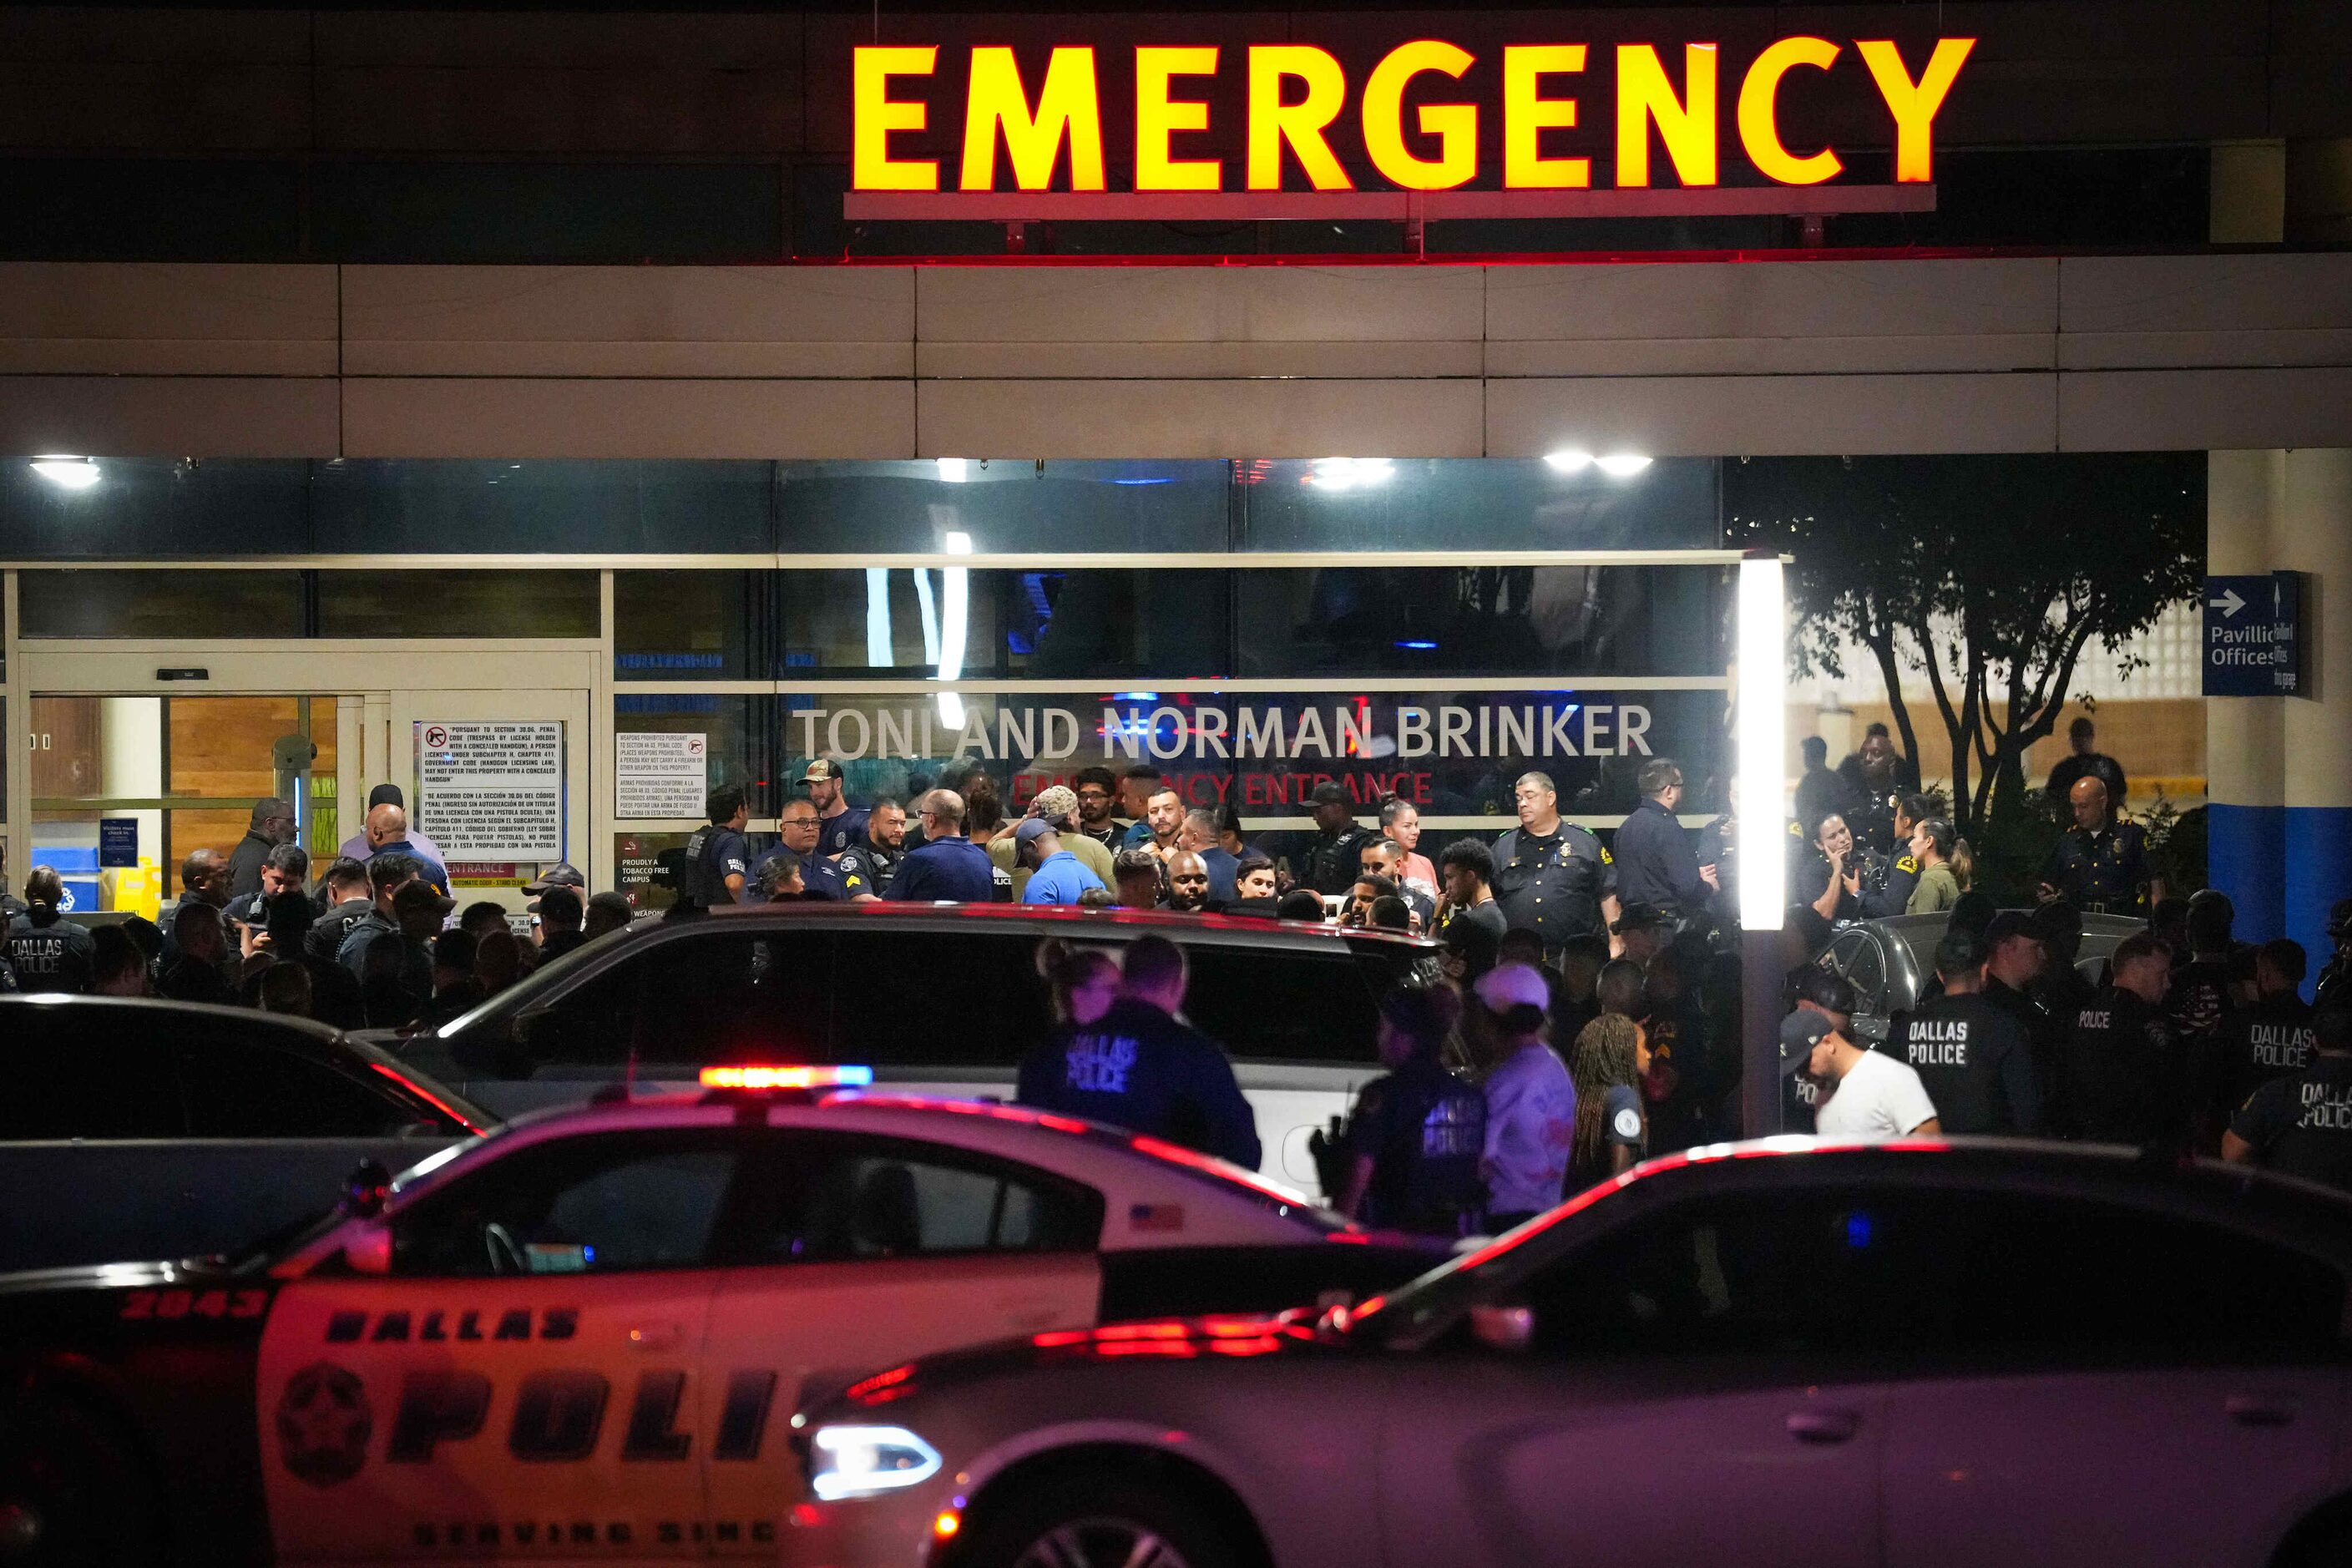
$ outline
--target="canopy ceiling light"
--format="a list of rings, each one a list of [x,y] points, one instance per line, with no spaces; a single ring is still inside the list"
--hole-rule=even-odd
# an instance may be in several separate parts
[[[50,483],[68,490],[85,490],[98,484],[101,477],[98,463],[86,457],[65,455],[42,455],[34,458],[30,465],[34,472]]]

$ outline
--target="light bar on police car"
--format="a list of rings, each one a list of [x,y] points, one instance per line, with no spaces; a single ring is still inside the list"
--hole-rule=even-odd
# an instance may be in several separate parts
[[[942,1464],[939,1452],[920,1436],[904,1427],[879,1426],[828,1426],[818,1428],[811,1439],[810,1485],[817,1499],[826,1501],[872,1495],[918,1485],[938,1472]]]
[[[869,1087],[875,1079],[870,1066],[753,1065],[739,1064],[704,1067],[699,1073],[699,1082],[704,1088],[735,1089],[803,1089],[840,1087]]]

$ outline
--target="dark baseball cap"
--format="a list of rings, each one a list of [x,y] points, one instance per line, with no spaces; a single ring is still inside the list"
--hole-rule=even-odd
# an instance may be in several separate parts
[[[1779,1031],[1780,1073],[1782,1078],[1792,1077],[1804,1069],[1813,1048],[1820,1041],[1835,1031],[1834,1022],[1822,1013],[1808,1009],[1800,1009],[1784,1018]]]
[[[1984,937],[1963,927],[1950,927],[1937,947],[1935,960],[1937,973],[1947,977],[1958,975],[1981,967],[1990,956],[1990,946]]]
[[[2032,912],[2020,910],[2005,910],[1997,913],[1985,930],[1983,939],[1988,954],[1998,949],[2001,943],[2013,938],[2024,938],[2038,942],[2045,941],[2044,930]]]
[[[1057,824],[1042,817],[1028,817],[1020,822],[1014,832],[1015,846],[1026,846],[1043,835],[1058,831]]]
[[[827,758],[818,758],[810,763],[797,782],[803,784],[823,780],[842,781],[845,775],[839,762]]]
[[[559,861],[546,869],[538,879],[524,885],[522,891],[531,894],[542,893],[556,887],[585,888],[585,879],[582,872],[567,861]]]
[[[428,910],[444,916],[456,907],[456,900],[440,893],[428,883],[418,880],[404,884],[394,894],[393,908],[395,915],[416,910]]]
[[[1345,786],[1334,781],[1327,781],[1314,786],[1308,797],[1311,804],[1349,804],[1349,796]]]

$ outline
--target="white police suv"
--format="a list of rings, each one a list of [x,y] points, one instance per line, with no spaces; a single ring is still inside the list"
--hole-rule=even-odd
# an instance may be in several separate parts
[[[2071,1568],[2091,1560],[2148,1568],[2250,1568],[2352,1562],[2352,1451],[2344,1434],[2352,1207],[2340,1194],[2218,1165],[2174,1166],[2122,1151],[1927,1142],[1840,1147],[1795,1139],[1708,1148],[1648,1163],[1405,1288],[1352,1309],[1043,1330],[1005,1346],[890,1366],[804,1413],[797,1426],[813,1498],[795,1510],[788,1562],[949,1568],[1336,1568],[1733,1563],[1760,1568]]]
[[[712,1068],[706,1094],[593,1105],[521,1120],[353,1197],[292,1241],[231,1262],[123,1265],[0,1277],[0,1562],[48,1564],[361,1560],[775,1558],[782,1518],[803,1495],[784,1421],[808,1385],[837,1384],[846,1372],[1014,1334],[1079,1331],[1118,1317],[1262,1307],[1394,1283],[1428,1266],[1425,1247],[1358,1231],[1286,1189],[1191,1152],[1080,1121],[992,1104],[811,1092],[863,1077],[856,1068]]]

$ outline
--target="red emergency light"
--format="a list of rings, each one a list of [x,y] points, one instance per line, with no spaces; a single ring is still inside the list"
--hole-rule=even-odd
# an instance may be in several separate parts
[[[863,1088],[873,1084],[873,1069],[868,1066],[757,1065],[740,1064],[704,1067],[699,1073],[699,1082],[704,1088],[725,1089],[805,1089],[843,1087]]]

